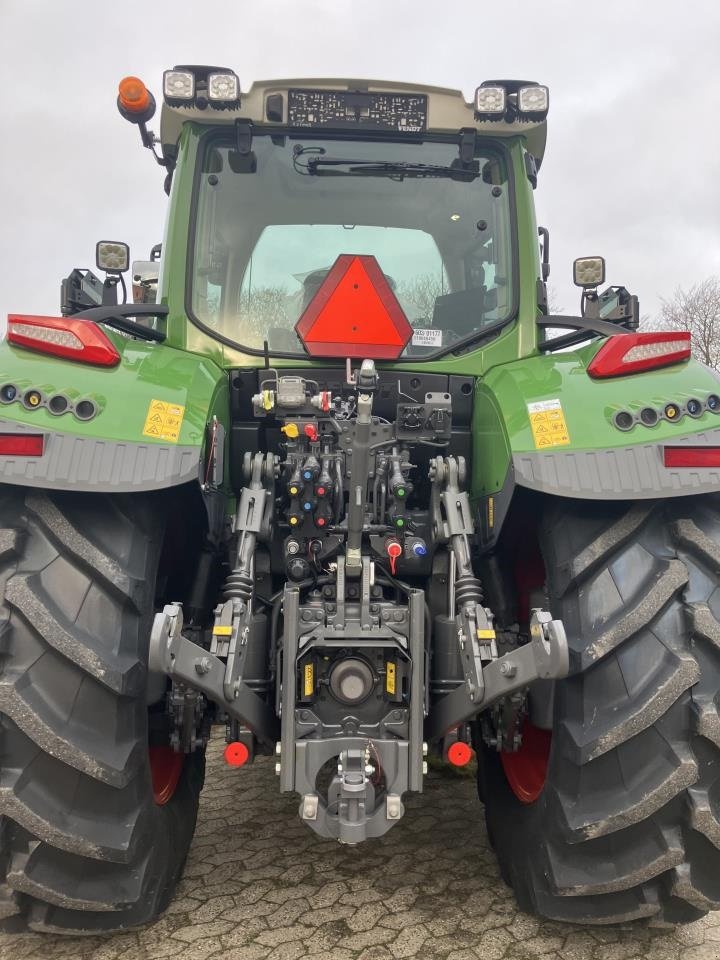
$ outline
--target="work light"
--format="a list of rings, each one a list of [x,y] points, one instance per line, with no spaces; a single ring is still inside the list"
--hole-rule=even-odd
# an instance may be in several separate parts
[[[518,88],[517,103],[519,114],[530,119],[543,119],[547,114],[549,107],[549,91],[547,87],[542,85],[531,85]]]
[[[226,104],[238,101],[239,91],[239,82],[238,78],[234,73],[222,73],[213,73],[209,74],[207,79],[208,99],[211,103],[218,104],[222,103]]]
[[[195,80],[194,75],[190,71],[174,70],[169,70],[164,72],[163,77],[163,89],[166,102],[170,105],[187,105],[189,101],[193,101],[195,94]]]
[[[475,94],[475,112],[478,117],[486,119],[498,118],[505,114],[506,106],[506,91],[504,87],[497,85],[489,85],[477,88]]]
[[[96,245],[96,264],[99,269],[109,273],[122,273],[127,271],[129,267],[129,246],[124,242],[99,241]]]
[[[573,267],[573,277],[575,285],[585,288],[593,288],[603,284],[605,277],[605,262],[604,258],[598,256],[577,258],[574,262]]]

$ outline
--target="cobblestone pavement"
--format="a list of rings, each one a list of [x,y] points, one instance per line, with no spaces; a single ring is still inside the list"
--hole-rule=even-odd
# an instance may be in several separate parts
[[[194,844],[174,902],[158,922],[140,930],[107,938],[60,938],[30,934],[0,934],[0,960],[159,960],[166,957],[181,960],[398,960],[405,958],[474,960],[720,960],[720,913],[676,931],[582,927],[537,920],[518,911],[509,889],[502,883],[486,835],[473,781],[448,771],[431,771],[423,796],[410,798],[405,819],[381,840],[370,841],[355,850],[318,838],[297,819],[297,799],[279,795],[271,759],[262,759],[246,770],[226,769],[220,758],[221,743],[215,739],[210,748],[208,775]]]

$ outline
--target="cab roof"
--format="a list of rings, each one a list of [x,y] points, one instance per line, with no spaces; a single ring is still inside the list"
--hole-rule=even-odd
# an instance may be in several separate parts
[[[189,122],[215,126],[232,125],[239,118],[265,128],[288,127],[288,91],[337,91],[360,94],[420,95],[427,98],[427,132],[456,134],[465,129],[476,129],[479,135],[497,138],[525,137],[528,150],[535,158],[539,168],[545,150],[547,130],[547,120],[507,119],[491,120],[477,119],[474,104],[466,101],[461,91],[442,87],[379,80],[327,78],[296,78],[254,82],[247,91],[241,91],[239,106],[220,109],[208,105],[203,109],[194,104],[178,106],[163,102],[161,117],[161,142],[165,155],[174,154],[184,123]],[[206,73],[214,67],[179,67],[175,69]],[[333,129],[327,124],[316,129],[329,132]],[[363,127],[358,124],[358,132],[362,137]],[[306,133],[313,125],[303,125]],[[349,132],[346,124],[342,132]]]

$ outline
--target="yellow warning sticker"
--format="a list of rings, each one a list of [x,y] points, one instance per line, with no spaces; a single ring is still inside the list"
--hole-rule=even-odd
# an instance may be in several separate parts
[[[154,399],[150,401],[142,435],[156,439],[170,441],[176,443],[179,437],[185,410],[184,406]]]
[[[537,449],[541,449],[570,444],[570,438],[561,403],[559,399],[554,399],[526,404],[535,445]]]
[[[396,691],[396,666],[394,662],[386,662],[386,690],[388,694],[395,695]]]
[[[304,697],[308,698],[312,696],[314,692],[314,667],[312,663],[309,663],[304,666]]]

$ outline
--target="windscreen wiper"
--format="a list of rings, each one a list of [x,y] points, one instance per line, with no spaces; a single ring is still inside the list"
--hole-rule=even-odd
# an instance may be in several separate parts
[[[316,156],[308,159],[305,164],[296,164],[297,171],[313,176],[351,176],[384,177],[399,181],[407,179],[425,179],[442,178],[465,182],[471,182],[480,176],[479,161],[473,161],[468,164],[462,164],[456,161],[451,166],[417,163],[385,161],[359,160]]]

